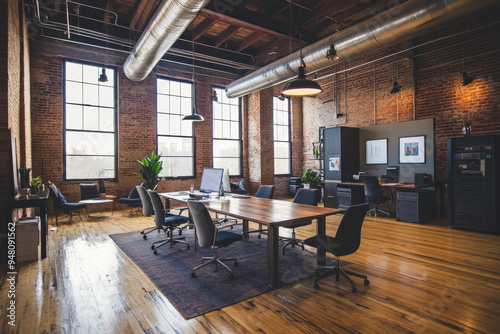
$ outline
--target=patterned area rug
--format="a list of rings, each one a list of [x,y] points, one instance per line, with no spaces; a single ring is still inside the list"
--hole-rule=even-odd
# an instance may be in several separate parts
[[[228,271],[220,266],[218,271],[214,271],[214,266],[210,265],[198,270],[196,279],[190,276],[193,267],[201,263],[202,256],[213,256],[210,250],[198,248],[198,252],[194,252],[194,237],[193,230],[183,231],[183,235],[190,244],[190,250],[186,249],[186,245],[176,243],[172,249],[167,245],[160,248],[157,255],[153,254],[151,248],[152,241],[166,239],[166,234],[153,232],[148,235],[148,239],[144,240],[139,232],[109,235],[112,239],[148,276],[158,288],[171,302],[182,315],[187,319],[254,297],[272,289],[267,284],[267,237],[263,234],[262,239],[258,239],[256,234],[250,234],[249,240],[240,241],[219,250],[219,257],[237,257],[239,265],[235,267],[233,261],[226,262],[233,270],[235,278],[231,279]],[[282,284],[290,284],[314,275],[316,266],[316,253],[307,250],[303,251],[300,247],[287,247],[285,256],[282,255],[280,246],[280,277]]]

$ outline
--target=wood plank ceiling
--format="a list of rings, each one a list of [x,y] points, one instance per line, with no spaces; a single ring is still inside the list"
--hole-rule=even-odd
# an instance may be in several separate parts
[[[171,62],[172,66],[192,66],[194,57],[198,69],[217,75],[235,78],[243,76],[288,54],[329,35],[347,28],[367,19],[391,6],[406,1],[354,0],[212,0],[200,13],[166,54],[163,59]],[[68,1],[68,9],[65,1],[54,2],[51,6],[48,1],[40,2],[33,0],[25,6],[32,25],[44,27],[36,32],[46,37],[65,39],[75,43],[87,43],[125,51],[130,51],[151,19],[161,0],[90,0]]]

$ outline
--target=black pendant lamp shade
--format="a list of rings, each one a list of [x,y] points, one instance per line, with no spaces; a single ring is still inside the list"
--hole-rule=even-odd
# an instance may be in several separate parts
[[[330,49],[327,51],[326,58],[330,60],[339,60],[340,57],[337,54],[337,52],[333,43],[330,45]]]
[[[294,80],[285,84],[281,92],[281,94],[288,96],[308,96],[315,95],[323,91],[319,84],[316,82],[305,78],[305,63],[301,58],[301,63],[298,68],[298,72],[297,79]]]
[[[399,92],[401,90],[402,86],[397,83],[399,82],[395,81],[394,84],[393,88],[390,92],[391,94],[395,94]]]
[[[99,77],[98,81],[101,82],[107,82],[108,80],[105,70],[105,68],[102,68],[102,71]]]
[[[204,121],[204,117],[196,113],[196,109],[197,108],[193,107],[192,114],[191,115],[187,115],[182,118],[182,120],[193,121]]]
[[[461,85],[462,86],[466,86],[471,83],[472,83],[473,79],[472,77],[467,74],[467,72],[463,72],[463,81]]]

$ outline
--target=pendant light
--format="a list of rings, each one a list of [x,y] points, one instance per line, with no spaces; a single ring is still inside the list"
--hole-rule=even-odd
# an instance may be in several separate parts
[[[463,76],[463,80],[461,84],[461,86],[466,86],[472,83],[473,79],[471,76],[470,77],[466,71],[465,72],[464,56],[463,43],[464,45],[463,36],[462,34],[461,52],[462,54],[462,64]]]
[[[108,80],[105,70],[105,68],[102,68],[102,71],[98,79],[99,82],[107,82]]]
[[[297,79],[287,83],[283,87],[281,94],[288,96],[310,96],[318,94],[323,91],[319,84],[313,80],[309,80],[305,78],[306,72],[306,65],[303,59],[302,54],[302,33],[300,33],[300,64],[297,70]],[[292,4],[290,1],[290,12]],[[292,24],[291,19],[289,24]]]
[[[196,112],[196,108],[195,103],[196,105],[195,90],[195,62],[194,41],[194,34],[192,37],[192,90],[193,104],[192,113],[191,115],[187,115],[182,118],[182,120],[199,122],[204,120],[203,116],[197,114]]]

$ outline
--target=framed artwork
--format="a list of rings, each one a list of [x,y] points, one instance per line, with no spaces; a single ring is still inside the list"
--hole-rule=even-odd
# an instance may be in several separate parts
[[[399,137],[399,163],[425,163],[425,134],[420,136],[404,137]]]
[[[366,164],[388,164],[387,143],[387,138],[383,138],[385,139],[366,140],[366,161],[365,159]]]

